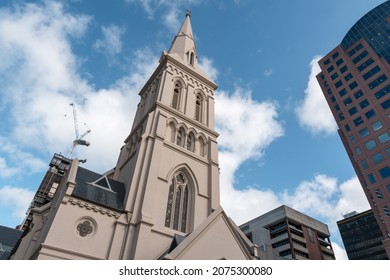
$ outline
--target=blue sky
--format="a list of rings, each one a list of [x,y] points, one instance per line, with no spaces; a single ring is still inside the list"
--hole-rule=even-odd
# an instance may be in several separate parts
[[[1,1],[0,9],[0,224],[13,227],[20,223],[54,152],[67,154],[74,138],[74,130],[71,103],[76,103],[80,134],[89,128],[93,131],[85,137],[92,143],[90,147],[77,147],[74,156],[88,159],[85,167],[102,173],[114,166],[121,146],[130,130],[138,99],[138,92],[157,65],[161,52],[168,49],[184,18],[187,8],[191,10],[191,21],[200,62],[204,70],[220,85],[216,95],[216,129],[220,133],[221,203],[227,213],[239,225],[284,203],[329,225],[338,260],[346,257],[336,224],[342,213],[367,210],[368,205],[336,130],[335,124],[314,76],[319,72],[316,61],[339,44],[343,37],[356,21],[383,1],[351,0],[296,0],[260,1],[238,0],[181,0],[53,1]]]

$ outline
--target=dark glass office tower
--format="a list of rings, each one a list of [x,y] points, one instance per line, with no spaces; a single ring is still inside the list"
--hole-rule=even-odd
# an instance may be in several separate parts
[[[352,260],[387,260],[389,259],[383,246],[383,236],[371,209],[361,213],[351,213],[344,216],[344,219],[337,222],[338,227],[349,259]]]
[[[390,129],[390,97],[390,29],[390,1],[386,1],[363,16],[348,32],[340,44],[327,55],[319,61],[322,72],[318,74],[317,79],[338,125],[338,132],[366,195],[383,236],[383,244],[388,256],[390,256]]]

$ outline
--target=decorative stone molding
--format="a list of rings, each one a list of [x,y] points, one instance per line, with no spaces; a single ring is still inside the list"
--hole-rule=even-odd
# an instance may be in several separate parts
[[[91,221],[86,220],[82,222],[80,222],[77,226],[77,230],[80,236],[83,237],[84,237],[92,233],[93,233],[94,229],[93,223],[91,223]]]
[[[103,215],[108,215],[106,216],[118,218],[120,217],[120,213],[115,212],[108,209],[91,204],[83,201],[72,198],[69,198],[69,202],[73,205],[76,205],[82,208],[84,208],[91,211],[97,212]]]

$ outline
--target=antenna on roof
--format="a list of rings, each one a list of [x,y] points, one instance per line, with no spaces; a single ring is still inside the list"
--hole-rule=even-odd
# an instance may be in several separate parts
[[[68,158],[70,158],[74,151],[77,145],[89,146],[90,144],[90,142],[86,140],[83,139],[86,135],[90,133],[92,131],[88,128],[80,137],[79,134],[78,125],[76,108],[74,104],[75,103],[72,103],[68,104],[73,107],[73,115],[75,131],[75,135],[76,137],[72,144],[72,146],[68,155]]]

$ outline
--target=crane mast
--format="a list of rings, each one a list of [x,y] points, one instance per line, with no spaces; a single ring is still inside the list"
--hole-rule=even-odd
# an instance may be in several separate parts
[[[92,131],[89,129],[86,130],[80,137],[79,134],[78,125],[76,108],[74,104],[75,103],[70,103],[69,105],[73,107],[73,118],[74,122],[75,134],[76,137],[72,144],[72,146],[68,155],[68,158],[70,158],[74,151],[77,145],[89,146],[90,144],[90,142],[82,138],[84,137]]]

